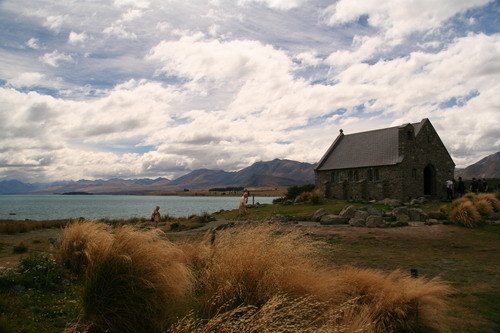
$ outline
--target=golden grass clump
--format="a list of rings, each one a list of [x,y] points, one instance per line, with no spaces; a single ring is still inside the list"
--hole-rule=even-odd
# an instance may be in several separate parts
[[[472,202],[466,200],[453,207],[450,213],[450,221],[461,224],[467,227],[473,227],[477,226],[480,221],[481,217],[475,206]]]
[[[357,299],[355,310],[360,316],[370,318],[369,322],[373,323],[372,332],[424,332],[447,332],[447,316],[448,306],[446,300],[447,295],[451,293],[451,288],[443,282],[437,279],[428,280],[421,278],[413,278],[399,271],[386,274],[376,270],[347,267],[337,271],[334,286],[337,292],[345,299]]]
[[[290,298],[286,295],[275,295],[259,307],[251,305],[243,305],[216,314],[208,320],[202,320],[191,314],[181,319],[170,328],[169,333],[210,333],[215,332],[222,333],[245,332],[275,333],[288,332],[312,333],[341,332],[367,332],[372,331],[373,325],[365,319],[353,316],[353,302],[348,302],[334,309],[330,308],[328,303],[317,301],[309,297]]]
[[[495,194],[491,193],[482,193],[477,196],[479,201],[483,200],[488,201],[491,205],[494,211],[498,212],[499,210],[500,212],[500,201],[496,196]]]
[[[492,205],[491,202],[483,198],[479,198],[474,204],[474,205],[479,213],[483,216],[487,216],[491,214],[494,210]]]
[[[231,303],[233,307],[240,304],[260,306],[277,294],[284,293],[292,295],[318,294],[329,290],[324,283],[328,280],[322,264],[319,260],[317,243],[306,237],[298,231],[285,231],[274,225],[260,224],[256,225],[247,225],[217,232],[212,252],[210,264],[198,274],[198,291],[202,304],[210,315]]]
[[[56,248],[55,257],[57,261],[77,275],[83,274],[86,268],[93,257],[106,251],[110,247],[114,237],[111,233],[111,229],[108,225],[91,221],[79,221],[71,224],[63,229],[61,241]]]
[[[186,264],[185,255],[173,244],[160,238],[158,234],[153,232],[142,232],[127,226],[118,228],[115,234],[115,238],[110,248],[93,258],[88,268],[83,295],[83,323],[90,327],[90,331],[101,332],[162,332],[172,323],[178,314],[182,312],[191,295],[193,282],[192,275]]]

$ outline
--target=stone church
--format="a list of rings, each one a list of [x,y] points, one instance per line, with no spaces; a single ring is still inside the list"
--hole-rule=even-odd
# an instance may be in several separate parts
[[[351,134],[344,134],[342,130],[333,143],[321,159],[315,169],[315,186],[327,197],[341,199],[351,199],[378,200],[386,198],[392,198],[404,201],[423,196],[434,198],[446,197],[445,181],[453,178],[455,165],[445,146],[429,120],[425,118],[421,122]]]

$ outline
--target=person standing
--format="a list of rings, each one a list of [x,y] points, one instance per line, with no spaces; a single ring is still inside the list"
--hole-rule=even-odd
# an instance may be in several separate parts
[[[471,182],[470,189],[471,192],[476,193],[478,192],[478,182],[475,177],[473,177]]]
[[[462,177],[459,177],[458,180],[457,187],[457,191],[458,197],[462,197],[465,193],[465,185],[462,179]]]
[[[159,205],[158,207],[157,205],[153,212],[151,216],[151,222],[153,222],[154,227],[157,228],[161,218],[160,209]]]
[[[483,178],[482,181],[482,192],[488,192],[488,184],[485,178]]]
[[[248,196],[248,192],[245,191],[240,198],[239,205],[239,211],[238,218],[247,214],[247,208]]]
[[[446,182],[446,186],[447,200],[453,201],[453,181],[449,179]]]

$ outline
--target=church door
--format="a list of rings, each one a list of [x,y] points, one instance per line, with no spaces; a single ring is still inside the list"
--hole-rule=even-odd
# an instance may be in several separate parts
[[[424,169],[424,195],[435,195],[436,193],[436,172],[434,167],[432,164],[428,164]]]

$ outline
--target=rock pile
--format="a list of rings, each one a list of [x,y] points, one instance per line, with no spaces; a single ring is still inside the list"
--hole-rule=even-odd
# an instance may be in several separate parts
[[[428,214],[420,208],[414,208],[403,206],[394,207],[389,213],[372,206],[357,208],[352,205],[348,205],[343,208],[338,215],[336,215],[323,208],[317,210],[313,216],[313,220],[324,225],[329,225],[348,224],[355,227],[381,228],[406,226],[410,223],[424,223],[430,225],[440,223],[439,221],[447,218],[440,212],[432,212]]]

